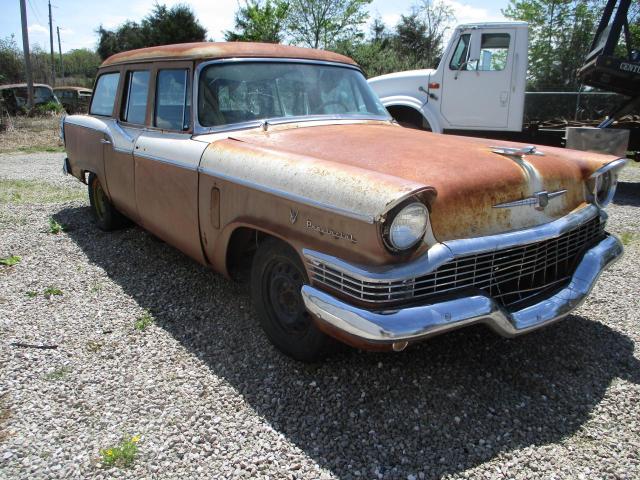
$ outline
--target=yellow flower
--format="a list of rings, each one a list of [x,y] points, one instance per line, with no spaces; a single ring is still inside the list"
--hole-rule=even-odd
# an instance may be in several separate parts
[[[107,455],[110,456],[114,455],[113,454],[113,453],[112,449],[108,449],[107,451]]]
[[[140,439],[140,436],[136,435],[131,438],[131,442],[136,443],[138,443]]]

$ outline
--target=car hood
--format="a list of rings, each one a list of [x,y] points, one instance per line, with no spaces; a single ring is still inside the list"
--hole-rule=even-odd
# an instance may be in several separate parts
[[[365,173],[356,197],[379,196],[382,183],[388,196],[406,196],[408,191],[423,188],[436,191],[429,199],[433,233],[438,241],[487,235],[534,226],[554,220],[584,205],[586,198],[585,180],[597,169],[615,158],[611,156],[549,147],[538,148],[544,155],[528,155],[524,158],[510,157],[493,152],[495,146],[520,147],[525,145],[511,142],[436,134],[385,124],[352,124],[245,131],[219,143],[234,142],[234,148],[259,149],[260,154],[282,158],[301,158],[318,161],[331,166],[329,173],[344,171]],[[554,192],[566,191],[551,199],[545,209],[536,209],[534,205],[496,206],[528,198],[541,191]],[[297,179],[311,192],[317,178],[301,178]],[[336,198],[340,197],[340,182],[337,176],[327,180],[333,183]],[[393,201],[386,197],[375,208],[382,211]],[[397,191],[389,191],[394,184],[398,186]]]

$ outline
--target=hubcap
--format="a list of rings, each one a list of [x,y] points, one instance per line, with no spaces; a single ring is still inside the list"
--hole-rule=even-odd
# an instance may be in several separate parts
[[[272,261],[268,267],[265,277],[268,299],[275,320],[286,333],[300,335],[305,333],[310,323],[309,315],[305,308],[300,291],[304,282],[303,274],[296,266],[287,259],[276,258]]]
[[[97,216],[101,219],[104,218],[105,213],[106,209],[106,198],[103,190],[101,187],[100,182],[96,179],[93,184],[94,200],[94,205]]]

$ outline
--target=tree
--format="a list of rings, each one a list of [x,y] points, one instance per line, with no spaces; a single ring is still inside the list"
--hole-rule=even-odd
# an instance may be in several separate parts
[[[23,76],[23,56],[15,40],[14,34],[3,39],[0,37],[0,83],[12,83],[19,82]]]
[[[573,91],[579,87],[577,72],[584,62],[594,36],[596,27],[602,11],[602,0],[510,0],[510,5],[502,12],[507,18],[529,22],[529,67],[528,78],[529,88],[536,90],[558,90]]]
[[[127,21],[113,31],[107,30],[100,26],[97,31],[99,38],[97,52],[103,60],[116,53],[133,49],[168,44],[206,41],[206,29],[201,26],[189,6],[179,4],[167,9],[166,5],[156,4],[150,14],[142,20],[140,24],[134,21]]]
[[[364,38],[360,28],[368,18],[367,7],[373,0],[291,0],[289,10],[287,29],[293,41],[312,48],[329,48],[345,40],[358,40]]]
[[[244,7],[240,7],[235,14],[235,31],[225,31],[225,41],[252,41],[272,43],[281,43],[284,37],[284,32],[289,6],[288,2],[281,0],[267,0],[263,3],[259,0],[247,0]]]

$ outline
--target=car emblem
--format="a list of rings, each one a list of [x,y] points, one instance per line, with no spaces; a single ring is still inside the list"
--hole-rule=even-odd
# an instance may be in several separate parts
[[[290,220],[291,224],[295,224],[295,223],[297,220],[298,214],[298,210],[292,209],[290,209]]]
[[[552,192],[542,191],[534,193],[534,195],[530,197],[519,200],[493,205],[493,208],[508,208],[520,206],[534,206],[535,210],[543,211],[548,205],[550,200],[565,194],[568,191],[565,189]]]

